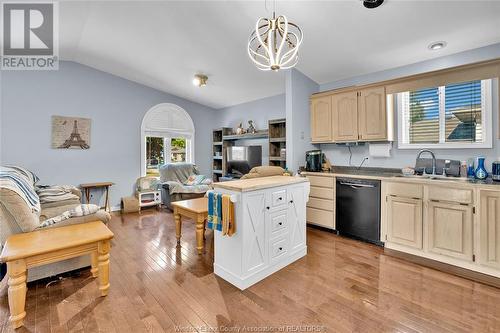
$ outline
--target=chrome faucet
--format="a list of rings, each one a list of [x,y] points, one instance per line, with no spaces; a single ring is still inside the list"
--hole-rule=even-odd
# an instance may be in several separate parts
[[[427,149],[422,149],[417,155],[416,159],[418,160],[423,153],[429,153],[432,157],[432,175],[436,175],[436,159],[435,155],[432,151]],[[426,172],[426,168],[424,168],[424,171],[423,173],[425,176]]]

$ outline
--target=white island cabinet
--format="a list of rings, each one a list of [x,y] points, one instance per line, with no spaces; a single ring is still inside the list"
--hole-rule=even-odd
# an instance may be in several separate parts
[[[219,232],[214,233],[215,242],[214,249],[214,273],[242,290],[247,288],[307,254],[306,235],[306,204],[309,194],[309,183],[308,178],[280,176],[267,177],[218,183],[214,184],[215,192],[232,195],[235,201],[234,206],[236,233],[230,237],[224,236]]]

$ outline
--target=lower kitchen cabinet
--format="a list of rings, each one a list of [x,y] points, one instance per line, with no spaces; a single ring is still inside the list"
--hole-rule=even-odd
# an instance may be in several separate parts
[[[410,198],[394,196],[387,196],[387,237],[386,241],[418,249],[422,249],[422,232],[423,228],[422,207],[422,200],[417,198]]]
[[[304,173],[310,182],[310,186],[309,201],[307,202],[306,215],[306,219],[307,223],[316,225],[330,229],[335,229],[334,206],[334,177],[328,175],[322,176],[318,176],[307,173]]]
[[[385,242],[386,248],[437,261],[500,278],[500,189],[486,189],[470,186],[434,184],[425,183],[421,184],[401,181],[382,181],[382,192],[384,196],[382,211],[382,226],[381,241]]]
[[[500,191],[496,191],[480,190],[480,232],[479,261],[480,263],[493,268],[500,269]]]
[[[429,201],[427,209],[428,226],[427,230],[428,236],[428,251],[434,253],[468,261],[473,261],[473,221],[472,206],[455,203],[433,201]]]

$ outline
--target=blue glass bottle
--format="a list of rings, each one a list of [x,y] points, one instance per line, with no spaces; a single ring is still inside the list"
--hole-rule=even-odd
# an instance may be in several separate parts
[[[487,178],[488,176],[488,174],[486,170],[484,165],[485,159],[484,157],[478,157],[478,161],[476,170],[475,171],[475,177],[478,179],[482,180]]]

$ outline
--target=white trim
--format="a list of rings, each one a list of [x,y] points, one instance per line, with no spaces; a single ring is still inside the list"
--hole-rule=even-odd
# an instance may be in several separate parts
[[[195,127],[192,119],[188,112],[178,105],[170,103],[161,103],[154,106],[146,112],[141,122],[140,141],[140,168],[142,177],[146,175],[146,167],[145,163],[146,157],[146,136],[173,137],[182,137],[186,138],[186,161],[190,161],[190,163],[195,163],[195,153],[194,149]],[[166,129],[146,128],[146,124],[150,115],[160,110],[173,111],[184,114],[185,118],[189,120],[191,128],[187,131],[186,130]],[[188,148],[187,150],[188,141],[190,147],[189,152],[190,154],[188,159]]]
[[[407,117],[409,113],[405,111],[404,100],[406,92],[396,94],[397,103],[398,145],[398,149],[421,149],[425,148],[446,149],[468,149],[493,148],[493,134],[492,107],[493,95],[492,84],[493,80],[499,81],[497,79],[481,80],[481,101],[483,113],[482,114],[482,126],[483,142],[479,143],[449,142],[444,142],[444,124],[443,120],[445,116],[444,97],[444,87],[439,87],[440,96],[439,98],[440,102],[439,111],[440,143],[423,143],[415,144],[405,143],[409,141],[407,124],[409,123]]]

